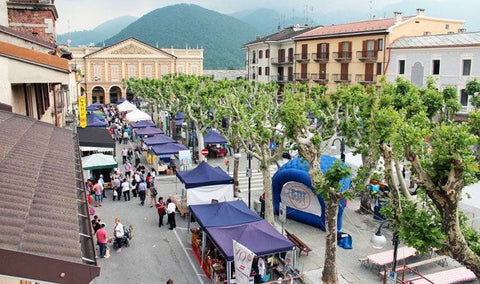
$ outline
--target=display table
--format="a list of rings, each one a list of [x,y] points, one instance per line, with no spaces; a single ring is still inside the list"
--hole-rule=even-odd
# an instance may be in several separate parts
[[[181,198],[180,195],[174,195],[173,198],[173,200],[175,204],[177,209],[182,217],[187,217],[188,215],[189,210],[188,209],[187,202],[186,198]]]

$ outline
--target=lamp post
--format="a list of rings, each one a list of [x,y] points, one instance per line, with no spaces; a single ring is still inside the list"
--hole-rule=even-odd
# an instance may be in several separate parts
[[[380,225],[376,233],[372,235],[370,242],[373,248],[376,249],[381,249],[385,246],[386,242],[386,238],[381,232],[382,227],[386,223],[390,221],[388,220],[384,220]],[[394,231],[392,241],[394,246],[393,257],[393,266],[392,270],[389,275],[388,278],[392,283],[396,283],[397,276],[396,272],[397,266],[397,257],[398,247],[399,241],[398,236]]]
[[[336,150],[335,143],[337,140],[340,141],[340,158],[343,163],[345,163],[345,140],[342,136],[342,138],[335,138],[332,142],[331,148]]]
[[[248,166],[247,170],[248,182],[248,207],[251,208],[251,179],[252,175],[251,164],[252,156],[249,151],[248,155],[247,153]],[[252,147],[250,143],[248,146],[248,150],[251,151],[252,151]]]

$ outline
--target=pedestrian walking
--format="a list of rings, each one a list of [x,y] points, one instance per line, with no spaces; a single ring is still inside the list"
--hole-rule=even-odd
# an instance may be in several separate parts
[[[130,184],[128,179],[126,178],[124,178],[122,185],[122,190],[125,202],[126,201],[130,201]]]
[[[161,227],[163,224],[163,217],[166,213],[166,204],[163,199],[163,197],[159,197],[158,200],[158,202],[156,204],[157,212],[159,216],[159,225],[157,226]]]
[[[229,161],[227,157],[226,158],[225,156],[224,161],[226,168],[227,175],[229,172]]]
[[[103,176],[101,173],[98,180],[102,187],[102,201],[103,203],[103,198],[106,198],[104,184],[105,186],[105,180],[104,182]]]
[[[127,148],[125,147],[123,148],[121,153],[122,153],[123,164],[125,164],[127,160],[128,152]]]
[[[122,224],[120,222],[120,218],[117,217],[116,219],[115,217],[114,233],[115,240],[118,245],[117,253],[121,252],[122,240],[122,239],[124,236],[124,228]]]
[[[127,154],[129,162],[130,161],[132,161],[133,154],[133,150],[130,148],[129,147]]]
[[[143,206],[145,202],[147,188],[146,187],[145,181],[143,179],[137,184],[137,188],[141,203],[139,203]]]
[[[102,206],[102,187],[100,183],[96,179],[94,187],[93,188],[95,195],[95,207]]]
[[[122,193],[121,187],[121,183],[120,180],[118,176],[115,176],[112,183],[113,189],[113,201],[115,201],[116,197],[120,202],[120,198]]]
[[[125,130],[123,133],[123,144],[127,144],[127,143],[129,139],[129,135],[127,131]]]
[[[128,161],[127,159],[127,161],[124,166],[125,172],[125,176],[130,178],[131,176],[131,172],[132,166],[129,159]]]
[[[167,213],[169,225],[170,225],[169,230],[173,230],[176,226],[175,217],[175,213],[176,207],[174,202],[170,199],[168,199],[167,202]]]
[[[97,238],[97,242],[99,246],[100,255],[99,256],[100,258],[104,258],[106,256],[107,242],[108,238],[108,234],[105,228],[105,224],[101,224],[100,227],[101,225],[100,229],[97,230],[96,234]]]

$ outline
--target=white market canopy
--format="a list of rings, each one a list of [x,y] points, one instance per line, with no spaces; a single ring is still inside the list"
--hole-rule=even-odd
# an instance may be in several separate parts
[[[144,112],[137,109],[127,113],[125,117],[127,121],[131,122],[135,122],[145,120],[152,120],[151,116]]]
[[[129,112],[137,110],[137,107],[128,101],[126,99],[125,101],[117,106],[117,107],[120,112]]]
[[[115,159],[112,155],[97,154],[93,154],[93,155],[82,157],[82,164],[83,170],[105,169],[117,167],[117,163]]]

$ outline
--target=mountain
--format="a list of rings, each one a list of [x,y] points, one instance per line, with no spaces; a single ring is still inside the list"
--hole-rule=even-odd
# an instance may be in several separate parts
[[[253,27],[241,21],[230,16],[226,15],[191,4],[179,4],[157,9],[145,15],[130,25],[114,36],[104,42],[108,45],[115,43],[130,37],[134,37],[147,43],[155,47],[157,41],[160,47],[164,47],[185,48],[186,45],[192,48],[201,47],[204,49],[204,69],[240,69],[245,68],[245,51],[240,47],[245,43],[254,39],[258,31]]]
[[[131,16],[123,16],[105,22],[92,30],[88,30],[80,31],[70,32],[63,34],[57,36],[57,44],[67,44],[67,42],[70,38],[71,42],[70,45],[73,46],[86,45],[99,42],[111,37],[119,32],[124,28],[138,19],[138,18]]]

